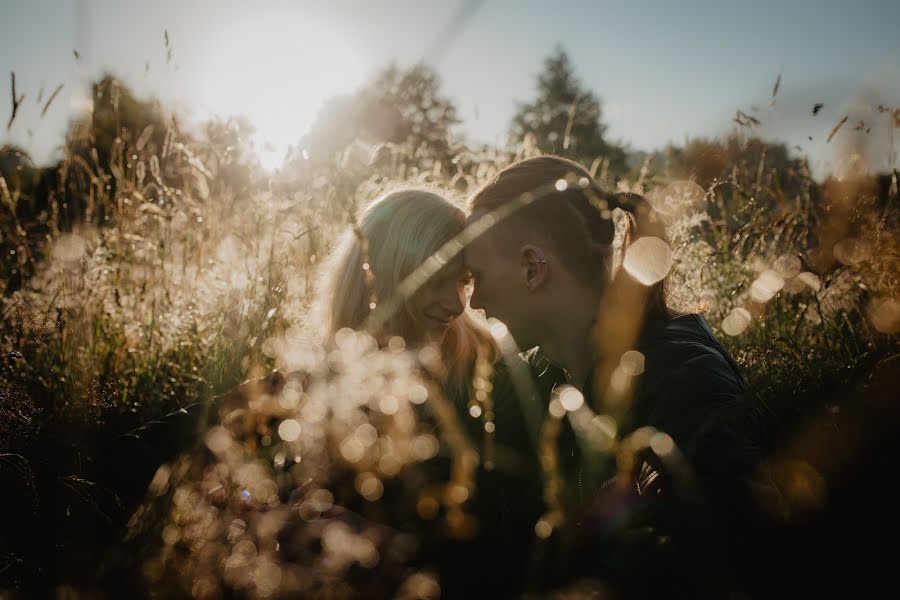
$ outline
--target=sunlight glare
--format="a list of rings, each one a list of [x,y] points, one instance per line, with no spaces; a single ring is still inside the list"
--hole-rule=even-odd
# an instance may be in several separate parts
[[[205,56],[194,80],[194,97],[201,117],[244,115],[255,129],[253,144],[263,167],[269,169],[280,166],[290,145],[296,145],[314,121],[324,101],[336,95],[351,93],[363,83],[366,71],[362,55],[345,37],[306,16],[285,10],[233,21],[224,27],[217,28],[215,36],[207,42]]]
[[[674,222],[685,217],[702,212],[707,209],[706,194],[705,190],[693,181],[676,181],[663,188],[657,188],[648,193],[648,199],[655,209],[666,217],[668,222]]]

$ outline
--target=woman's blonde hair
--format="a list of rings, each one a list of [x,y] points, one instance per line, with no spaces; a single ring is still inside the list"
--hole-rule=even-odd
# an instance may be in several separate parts
[[[439,194],[423,189],[405,188],[387,192],[368,205],[357,218],[352,228],[344,234],[320,271],[317,305],[314,310],[314,322],[323,329],[324,336],[329,339],[341,328],[360,329],[370,313],[372,303],[383,303],[393,298],[404,279],[449,241],[465,229],[466,215],[462,209]],[[491,338],[464,313],[452,322],[442,341],[442,351],[450,387],[463,394],[467,393],[468,378],[479,347],[490,346],[492,355],[496,353]],[[375,335],[382,343],[392,336],[400,336],[415,344],[421,336],[406,298]]]

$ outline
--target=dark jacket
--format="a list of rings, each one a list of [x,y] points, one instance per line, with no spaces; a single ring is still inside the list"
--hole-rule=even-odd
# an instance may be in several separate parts
[[[733,568],[753,545],[754,528],[761,518],[754,490],[760,480],[765,434],[763,414],[746,396],[744,381],[734,360],[716,339],[701,315],[689,314],[647,325],[635,348],[644,355],[644,371],[638,377],[629,406],[618,424],[618,439],[623,440],[645,426],[670,436],[675,446],[662,457],[649,445],[638,454],[628,481],[615,480],[615,463],[585,456],[570,427],[564,427],[560,441],[562,472],[573,512],[564,563],[554,566],[551,578],[555,584],[578,575],[592,575],[608,581],[627,595],[646,595],[665,590],[675,580],[707,581],[710,569],[717,572],[711,585],[718,590],[734,585]],[[586,474],[584,465],[600,463],[608,470]],[[550,368],[541,377],[560,380],[561,371]],[[598,406],[588,391],[585,398],[589,406]],[[692,587],[691,593],[709,591]],[[589,379],[584,390],[593,388]]]
[[[640,427],[650,426],[669,435],[697,478],[704,494],[715,501],[736,478],[752,477],[761,463],[766,437],[763,415],[759,407],[746,397],[745,385],[736,362],[715,338],[707,322],[701,315],[688,314],[673,318],[664,324],[650,327],[638,342],[637,349],[645,356],[645,369],[639,380],[631,405],[619,432],[623,438]]]
[[[492,395],[495,430],[493,437],[494,468],[487,469],[482,465],[476,472],[474,496],[467,506],[467,510],[477,523],[477,534],[468,540],[442,540],[431,552],[435,557],[441,580],[441,598],[519,598],[528,582],[527,571],[531,560],[534,526],[544,510],[542,482],[533,429],[524,414],[545,411],[546,400],[535,392],[533,381],[525,382],[525,389],[516,389],[510,371],[515,368],[519,377],[530,377],[531,373],[520,357],[512,356],[495,365]],[[486,435],[483,420],[469,416],[468,407],[457,406],[459,417],[475,450],[483,454]]]

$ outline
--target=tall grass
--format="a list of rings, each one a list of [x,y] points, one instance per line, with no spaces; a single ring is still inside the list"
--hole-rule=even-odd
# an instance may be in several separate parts
[[[435,185],[464,195],[514,159],[540,151],[528,144],[512,149],[472,149],[456,144],[451,164],[425,160],[404,143],[370,148],[357,141],[327,163],[312,163],[297,155],[274,177],[261,172],[247,147],[240,122],[209,122],[201,135],[188,135],[169,117],[110,131],[97,129],[104,121],[95,115],[73,124],[63,160],[35,186],[21,172],[5,174],[0,186],[5,211],[0,223],[5,258],[0,336],[0,472],[15,485],[7,517],[50,523],[43,531],[72,545],[58,513],[74,510],[72,496],[57,491],[59,482],[82,481],[102,441],[183,405],[203,402],[273,368],[315,370],[317,361],[344,375],[345,385],[368,385],[367,395],[327,386],[308,391],[303,411],[291,413],[310,435],[294,444],[280,441],[266,418],[260,421],[265,442],[257,455],[235,451],[231,434],[216,428],[204,441],[225,468],[210,470],[180,462],[156,482],[156,493],[172,495],[172,512],[157,515],[163,541],[142,572],[152,582],[174,573],[176,585],[210,598],[221,584],[271,595],[265,575],[277,571],[284,586],[296,585],[313,571],[292,571],[274,559],[273,538],[264,525],[245,523],[247,506],[199,494],[220,485],[231,493],[257,486],[272,508],[285,506],[266,485],[279,487],[296,451],[296,471],[317,484],[298,500],[303,511],[323,513],[334,500],[318,472],[336,461],[314,456],[329,447],[354,474],[358,496],[378,498],[398,465],[430,457],[435,439],[394,417],[361,431],[358,408],[389,392],[401,403],[389,414],[416,413],[420,389],[409,383],[394,389],[389,382],[411,378],[401,355],[382,357],[365,337],[347,339],[341,355],[326,358],[311,341],[316,324],[307,321],[317,266],[357,209],[387,187],[400,182]],[[750,140],[760,150],[752,163],[726,164],[708,182],[695,179],[703,165],[645,167],[617,185],[644,193],[670,213],[675,262],[671,292],[677,309],[703,312],[745,370],[756,396],[768,406],[785,432],[824,408],[841,408],[826,392],[836,383],[859,382],[896,356],[900,317],[900,255],[896,187],[880,195],[871,174],[859,172],[818,184],[803,166],[789,174],[767,164],[766,145]],[[11,537],[0,548],[0,570],[15,584],[38,576],[44,559],[28,542]],[[348,458],[347,438],[385,445],[391,435],[415,441],[413,457],[382,448],[381,463]],[[365,535],[334,529],[336,560],[366,565],[377,549]],[[330,427],[319,427],[315,406],[355,397]],[[81,510],[101,510],[101,493],[86,483],[78,485]],[[256,533],[252,550],[242,533],[248,528]],[[374,362],[384,369],[352,371]],[[95,109],[117,111],[115,101]]]

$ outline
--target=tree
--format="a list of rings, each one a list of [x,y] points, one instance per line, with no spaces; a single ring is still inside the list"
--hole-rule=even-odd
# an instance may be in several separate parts
[[[8,192],[30,193],[37,178],[38,172],[28,152],[23,148],[10,144],[4,144],[0,149],[0,177],[4,177]],[[0,193],[5,193],[0,189]]]
[[[540,149],[574,157],[590,165],[597,159],[607,162],[608,172],[613,175],[621,174],[625,168],[625,150],[619,146],[605,140],[606,126],[602,121],[602,104],[593,92],[585,88],[575,74],[569,57],[562,48],[558,48],[545,59],[543,69],[537,78],[537,97],[533,102],[520,104],[511,124],[510,136],[513,143],[521,143],[531,133]]]
[[[761,183],[774,177],[777,184],[788,195],[796,194],[805,184],[805,163],[793,155],[783,143],[764,140],[756,136],[746,137],[732,134],[722,139],[695,138],[687,141],[682,147],[670,143],[664,151],[665,167],[670,177],[693,180],[706,190],[715,181],[738,177],[746,185],[752,185],[757,179],[762,178]]]
[[[332,98],[324,106],[310,130],[301,142],[301,146],[314,161],[328,161],[356,140],[371,144],[388,143],[402,146],[403,153],[425,168],[436,161],[444,162],[449,160],[453,154],[450,129],[459,122],[455,105],[440,92],[440,80],[436,73],[423,63],[407,69],[392,65],[383,70],[356,94]]]
[[[78,154],[89,164],[96,168],[105,168],[116,159],[115,152],[125,144],[134,144],[143,136],[142,148],[151,155],[161,153],[167,131],[174,123],[155,99],[143,99],[136,96],[131,90],[112,74],[106,74],[91,85],[92,111],[71,119],[67,133],[67,149],[73,154]],[[179,141],[186,141],[187,136],[182,134]],[[92,157],[95,150],[98,157]]]

